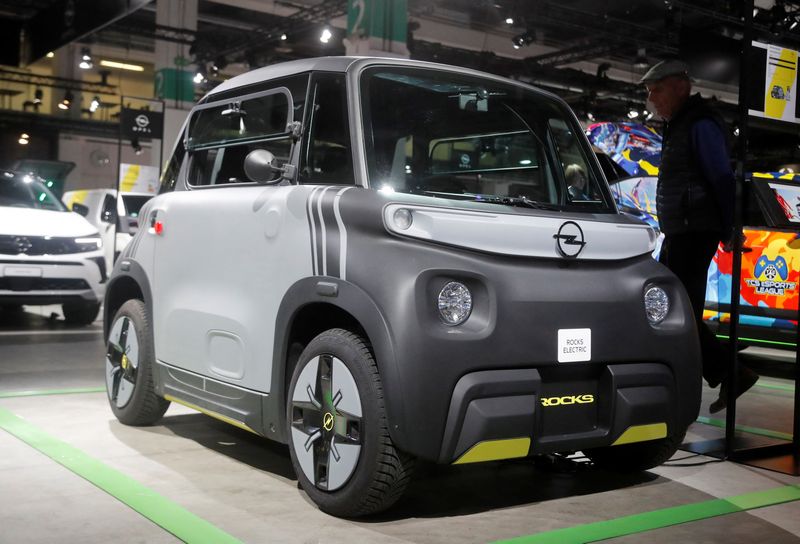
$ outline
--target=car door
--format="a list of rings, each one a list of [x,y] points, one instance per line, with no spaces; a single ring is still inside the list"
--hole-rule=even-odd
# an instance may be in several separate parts
[[[195,124],[189,122],[187,183],[190,190],[173,192],[158,198],[149,217],[148,235],[155,237],[153,299],[155,348],[158,359],[173,366],[258,391],[269,391],[276,314],[283,296],[290,285],[312,271],[310,252],[296,249],[311,246],[305,210],[308,187],[289,185],[260,185],[250,182],[244,172],[244,158],[255,148],[269,149],[280,164],[289,163],[294,146],[292,135],[287,132],[287,114],[303,115],[292,104],[292,94],[283,86],[281,91],[209,107]],[[214,115],[225,131],[232,123],[224,114],[232,102],[247,113],[240,136],[214,142]],[[251,121],[256,113],[273,117],[273,124]],[[262,100],[257,108],[249,100]],[[271,107],[271,111],[256,111]]]

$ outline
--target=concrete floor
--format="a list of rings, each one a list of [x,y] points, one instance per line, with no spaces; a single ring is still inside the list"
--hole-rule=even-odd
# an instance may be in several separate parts
[[[125,427],[114,419],[103,393],[92,393],[0,398],[0,408],[128,476],[243,542],[332,543],[487,543],[656,510],[800,484],[799,478],[678,451],[671,463],[645,473],[622,477],[581,464],[571,472],[527,460],[454,467],[423,465],[401,501],[387,513],[362,521],[339,520],[321,513],[298,487],[287,448],[173,404],[159,425],[146,428]],[[0,429],[0,543],[79,542],[174,542],[178,539],[135,511],[14,436]],[[49,317],[58,307],[31,308],[20,314],[0,315],[0,392],[103,387],[103,348],[100,322],[85,328],[70,328],[58,317]],[[610,539],[614,542],[771,543],[800,542],[800,500]],[[793,383],[789,378],[794,353],[749,348],[742,356],[763,374],[762,382],[779,388],[757,387],[740,399],[738,424],[791,433],[792,393],[780,388]],[[719,437],[723,432],[715,426],[694,424],[687,438],[688,442]],[[709,416],[705,410],[717,391],[706,390],[701,416]]]

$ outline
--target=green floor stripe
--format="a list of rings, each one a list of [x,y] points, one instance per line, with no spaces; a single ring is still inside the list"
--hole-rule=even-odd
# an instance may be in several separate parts
[[[751,493],[720,499],[716,499],[674,507],[608,520],[499,541],[494,544],[580,544],[600,541],[662,528],[684,523],[800,500],[800,486],[791,485],[764,491]]]
[[[98,393],[106,391],[105,387],[88,387],[86,388],[56,389],[50,390],[36,390],[20,391],[0,392],[0,398],[9,398],[35,396],[58,395],[76,394],[85,393]]]
[[[793,385],[783,384],[769,382],[765,382],[760,379],[755,385],[757,387],[769,389],[785,391],[790,392],[794,392],[795,388]]]
[[[735,429],[742,432],[790,441],[793,439],[791,434],[775,431],[742,425],[736,425]],[[707,417],[703,416],[699,416],[696,421],[704,424],[711,425],[722,428],[725,428],[725,420]]]
[[[0,408],[0,429],[3,429],[114,497],[186,543],[232,544],[241,542],[220,529],[122,473],[93,458],[74,447],[51,436],[7,410]]]

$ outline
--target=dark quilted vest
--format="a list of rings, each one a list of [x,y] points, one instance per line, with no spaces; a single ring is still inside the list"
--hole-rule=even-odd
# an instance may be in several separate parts
[[[724,122],[706,103],[697,93],[689,98],[683,108],[665,125],[660,169],[657,190],[657,206],[660,228],[666,235],[700,231],[722,231],[721,214],[710,184],[704,177],[691,147],[691,130],[695,122],[704,118],[710,118],[720,126],[725,134]]]

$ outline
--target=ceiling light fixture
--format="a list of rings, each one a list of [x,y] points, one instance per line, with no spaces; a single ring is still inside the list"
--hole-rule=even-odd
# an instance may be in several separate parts
[[[19,138],[17,142],[21,145],[28,145],[30,136],[26,133],[22,133]]]
[[[286,33],[282,33],[280,37],[281,42],[282,41],[286,41],[288,38],[288,37]]]
[[[110,68],[115,68],[125,70],[141,72],[144,71],[144,67],[140,65],[120,62],[108,60],[102,60],[98,63],[102,66]]]
[[[321,42],[327,44],[330,40],[332,36],[331,30],[326,27],[327,28],[324,28],[319,38]]]
[[[100,107],[100,100],[98,96],[94,96],[90,104],[89,110],[92,114],[93,113]]]
[[[78,66],[82,69],[91,69],[93,66],[93,62],[90,50],[88,47],[82,47],[81,50],[81,60]]]
[[[514,23],[514,19],[511,17],[509,17],[505,19],[506,24],[511,25],[515,24]]]

